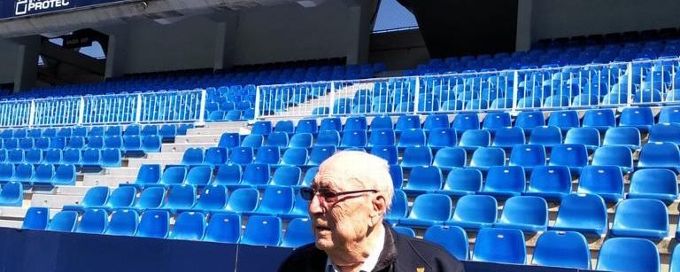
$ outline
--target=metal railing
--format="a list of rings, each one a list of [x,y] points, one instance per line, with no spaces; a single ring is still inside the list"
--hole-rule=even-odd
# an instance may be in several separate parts
[[[431,75],[360,80],[304,83],[258,86],[256,96],[256,119],[316,116],[345,116],[355,114],[372,115],[395,114],[424,114],[436,112],[489,111],[553,110],[642,105],[656,105],[680,102],[680,58],[666,58],[652,60],[545,68]]]
[[[151,92],[145,93],[100,95],[71,97],[47,98],[28,100],[12,100],[0,101],[0,128],[27,127],[65,126],[76,125],[107,125],[137,123],[194,123],[199,125],[204,123],[206,91],[201,89],[194,90]]]

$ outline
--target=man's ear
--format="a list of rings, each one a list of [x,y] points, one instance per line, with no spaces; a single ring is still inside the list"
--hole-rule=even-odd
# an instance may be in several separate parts
[[[378,214],[379,215],[385,215],[387,211],[386,202],[386,200],[384,194],[380,193],[378,193],[373,199],[372,203],[373,205],[374,212]]]

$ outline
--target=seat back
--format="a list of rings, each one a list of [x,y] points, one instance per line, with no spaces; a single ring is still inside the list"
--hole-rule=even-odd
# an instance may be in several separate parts
[[[238,214],[226,213],[214,213],[211,217],[206,228],[206,232],[204,238],[205,241],[217,242],[226,243],[236,243],[240,239],[241,229],[241,219]]]
[[[260,246],[278,246],[281,239],[281,219],[274,216],[260,216],[256,215],[249,217],[249,219],[242,237],[240,243],[249,245]]]
[[[452,204],[451,200],[448,196],[440,194],[423,194],[416,197],[411,210],[408,216],[411,219],[416,219],[438,221],[447,221],[451,216],[451,212]]]
[[[590,262],[591,258],[587,240],[583,235],[577,232],[547,231],[542,234],[538,239],[533,254],[533,258],[531,264],[543,266],[582,269],[586,270],[590,269]]]
[[[139,237],[161,238],[165,238],[168,236],[169,228],[169,212],[162,210],[148,210],[143,212],[138,226],[138,230],[135,235]]]
[[[605,234],[608,228],[607,219],[607,209],[604,201],[600,196],[593,194],[571,194],[566,196],[562,199],[554,226],[561,229],[580,230],[587,229],[592,230],[595,234],[600,235]]]
[[[49,221],[49,209],[46,207],[29,207],[25,215],[24,220],[22,224],[22,229],[39,230],[44,230],[47,228]]]
[[[658,250],[655,244],[648,240],[639,238],[618,237],[608,239],[604,242],[600,250],[596,270],[619,271],[659,271],[660,263],[660,258]]]
[[[295,218],[288,223],[287,229],[280,246],[284,247],[295,248],[300,246],[314,242],[314,235],[312,231],[312,224],[309,218]]]
[[[173,230],[170,234],[169,238],[173,239],[188,240],[200,240],[204,237],[206,222],[204,213],[198,212],[183,212],[176,218]]]
[[[249,212],[254,211],[258,204],[259,192],[254,188],[239,188],[232,192],[227,203],[226,210],[236,212],[238,213],[243,212]]]
[[[47,226],[47,230],[51,231],[66,232],[72,232],[75,230],[78,214],[76,211],[61,211],[54,215],[54,216]]]
[[[519,264],[524,264],[526,261],[526,249],[524,235],[521,230],[509,229],[500,229],[484,228],[479,231],[477,236],[472,258],[473,261]]]
[[[510,224],[527,225],[547,227],[548,221],[548,205],[544,198],[532,196],[516,196],[507,199],[504,205],[503,212],[499,220],[499,223],[506,224]]]
[[[102,209],[87,209],[83,214],[77,228],[76,227],[76,232],[81,233],[102,234],[106,228],[108,221],[108,215],[106,211]]]
[[[459,260],[469,260],[469,251],[468,238],[466,232],[462,228],[455,226],[440,226],[438,225],[429,227],[425,232],[423,239],[440,245]]]

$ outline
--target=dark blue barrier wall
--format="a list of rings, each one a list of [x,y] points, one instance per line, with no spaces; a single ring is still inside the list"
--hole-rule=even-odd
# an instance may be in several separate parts
[[[131,0],[0,0],[0,19],[6,19],[16,17],[33,15],[42,13],[53,12],[64,10],[80,8],[99,4],[103,4],[119,2],[125,2]]]
[[[158,271],[169,272],[192,271],[258,271],[275,271],[281,262],[291,253],[291,249],[271,247],[258,247],[243,245],[144,238],[125,237],[21,230],[0,228],[0,272],[42,272],[46,271],[63,272],[121,272],[143,272]],[[473,262],[465,262],[467,272],[487,271],[569,272],[578,270],[512,265],[507,265]]]

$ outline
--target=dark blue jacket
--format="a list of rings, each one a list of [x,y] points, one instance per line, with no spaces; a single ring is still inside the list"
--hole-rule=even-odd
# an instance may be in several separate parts
[[[374,272],[436,272],[440,271],[455,272],[464,272],[464,265],[439,246],[423,240],[402,235],[397,233],[388,226],[386,226],[386,232],[385,243]],[[314,244],[309,244],[296,249],[279,268],[279,272],[301,272],[308,271],[321,272],[325,271],[325,267],[328,256],[325,252],[316,248]]]

